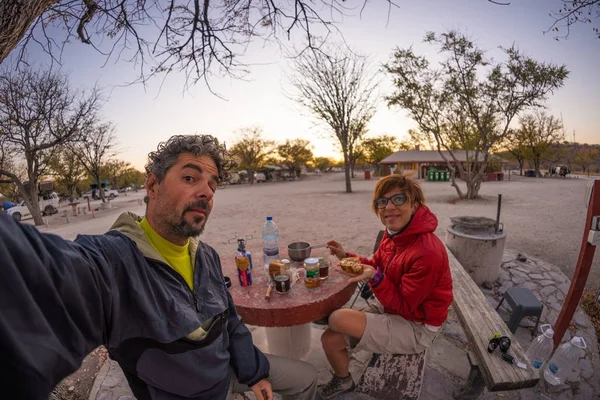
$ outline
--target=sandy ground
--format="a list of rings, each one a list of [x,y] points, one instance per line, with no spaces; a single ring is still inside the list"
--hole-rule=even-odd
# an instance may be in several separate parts
[[[361,176],[353,181],[353,194],[344,193],[344,176],[341,172],[320,176],[311,176],[301,181],[230,186],[216,192],[214,208],[201,239],[214,247],[222,257],[233,257],[237,246],[227,242],[237,234],[254,236],[247,246],[255,252],[255,262],[260,261],[261,231],[266,215],[273,216],[280,230],[280,244],[285,245],[294,241],[306,241],[317,245],[333,238],[342,243],[346,249],[365,255],[370,254],[377,233],[383,226],[371,211],[370,204],[376,180],[365,181]],[[506,247],[557,265],[568,277],[572,276],[581,245],[585,217],[584,196],[586,184],[593,182],[585,178],[553,179],[538,179],[513,176],[511,181],[484,183],[481,190],[482,199],[471,201],[457,201],[455,189],[445,182],[422,182],[427,204],[439,218],[438,235],[443,238],[452,216],[462,215],[496,217],[498,193],[503,195],[501,220],[508,235]],[[70,216],[68,224],[62,213],[66,208],[71,216],[71,207],[61,208],[59,214],[47,218],[49,226],[40,229],[71,240],[79,234],[101,234],[109,228],[121,211],[129,211],[143,215],[145,206],[138,204],[144,193],[139,192],[117,197],[111,210],[99,210],[100,201],[93,202],[91,207],[98,209],[94,218],[90,213],[76,217]],[[96,356],[90,355],[78,372],[67,378],[62,387],[60,399],[86,399],[97,372],[98,358],[106,356],[101,350]],[[596,255],[588,281],[588,288],[595,290],[600,284],[600,257]]]
[[[342,172],[320,176],[311,176],[303,181],[230,186],[217,191],[214,208],[201,239],[214,247],[222,257],[233,256],[236,246],[227,242],[237,234],[254,236],[248,243],[250,247],[260,247],[262,226],[267,215],[272,215],[280,230],[280,245],[299,240],[317,244],[333,239],[338,240],[349,250],[368,255],[378,231],[382,226],[369,207],[376,180],[358,178],[353,181],[353,193],[345,193]],[[482,199],[457,202],[456,190],[446,182],[421,182],[428,205],[438,217],[439,225],[436,233],[443,239],[451,217],[460,215],[483,216],[496,219],[497,195],[502,194],[501,221],[508,236],[506,247],[531,255],[558,266],[567,276],[571,277],[577,260],[582,240],[585,216],[584,197],[586,185],[594,181],[583,178],[553,179],[541,179],[512,176],[511,181],[484,183],[480,192]],[[95,234],[106,232],[119,213],[128,210],[141,215],[145,208],[137,203],[144,195],[141,191],[116,198],[112,210],[96,212],[96,219],[89,214],[73,218],[68,225],[61,213],[49,218],[49,227],[41,230],[57,234],[66,239],[74,239],[78,233]],[[600,257],[596,255],[588,281],[588,288],[595,289],[600,285]],[[99,202],[93,202],[92,207],[99,208]]]

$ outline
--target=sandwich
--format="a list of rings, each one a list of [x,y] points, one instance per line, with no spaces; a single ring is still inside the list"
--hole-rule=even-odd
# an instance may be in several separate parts
[[[340,265],[343,271],[353,274],[361,274],[363,271],[363,266],[360,262],[360,259],[357,257],[349,257],[345,258],[340,261]]]

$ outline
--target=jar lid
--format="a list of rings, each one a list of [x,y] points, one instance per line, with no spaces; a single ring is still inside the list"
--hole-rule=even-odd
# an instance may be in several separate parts
[[[304,260],[304,262],[305,264],[314,265],[318,264],[319,262],[318,258],[308,258]]]

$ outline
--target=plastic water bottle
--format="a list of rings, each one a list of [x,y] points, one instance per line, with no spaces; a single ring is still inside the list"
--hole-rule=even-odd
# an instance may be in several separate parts
[[[548,366],[544,372],[544,377],[547,382],[552,385],[558,385],[564,383],[566,379],[579,359],[583,354],[582,349],[586,348],[585,340],[581,337],[573,337],[570,342],[565,343],[560,346],[549,361]]]
[[[554,347],[553,342],[553,338],[554,332],[551,325],[547,324],[540,327],[542,334],[536,337],[527,350],[527,356],[530,360],[534,368],[538,369],[542,367],[545,362],[549,359]]]
[[[276,225],[271,216],[268,216],[262,230],[263,244],[263,251],[264,263],[265,269],[268,269],[269,263],[272,261],[279,259],[278,234],[279,234],[278,229]]]

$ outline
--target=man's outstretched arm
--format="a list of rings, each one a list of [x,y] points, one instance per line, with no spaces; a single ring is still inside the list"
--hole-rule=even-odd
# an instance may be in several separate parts
[[[47,399],[54,386],[79,367],[82,360],[91,350],[104,342],[112,312],[111,292],[114,287],[111,270],[102,251],[62,239],[56,235],[43,234],[31,226],[18,224],[6,215],[0,215],[0,389],[6,398],[33,399]]]

